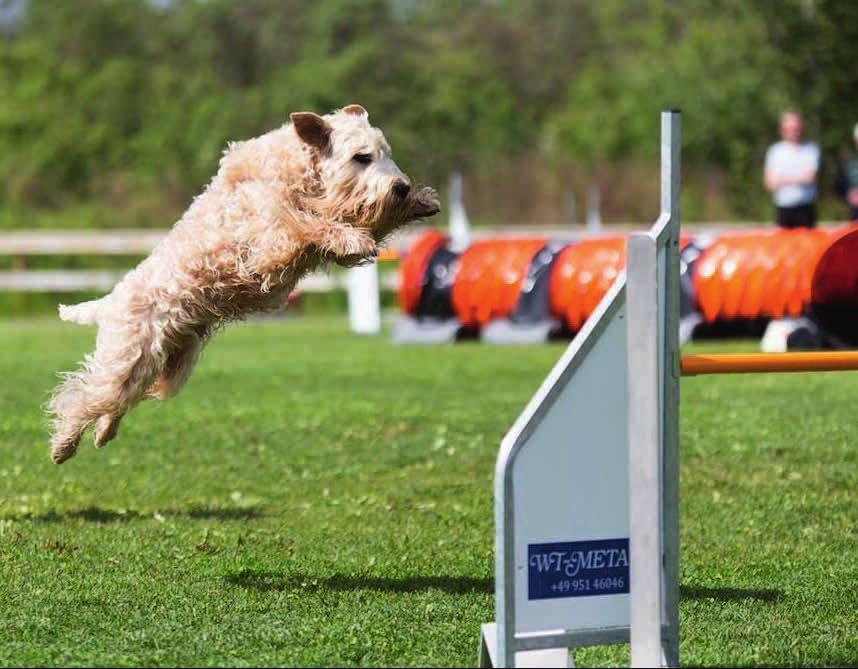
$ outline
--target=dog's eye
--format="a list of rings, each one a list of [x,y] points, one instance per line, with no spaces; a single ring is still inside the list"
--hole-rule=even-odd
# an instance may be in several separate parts
[[[365,165],[372,163],[372,158],[371,154],[367,153],[358,153],[353,156],[353,160],[358,163]]]

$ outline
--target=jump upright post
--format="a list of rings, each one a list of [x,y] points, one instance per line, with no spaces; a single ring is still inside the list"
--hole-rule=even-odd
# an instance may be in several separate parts
[[[631,667],[679,666],[679,425],[679,255],[680,121],[678,111],[662,113],[661,158],[661,215],[650,231],[630,234],[627,249],[627,404],[629,477],[627,482],[630,525],[630,623]]]

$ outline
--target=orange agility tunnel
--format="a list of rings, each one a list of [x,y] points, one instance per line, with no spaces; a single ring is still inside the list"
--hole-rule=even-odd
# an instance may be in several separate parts
[[[846,346],[858,348],[858,225],[853,225],[835,237],[819,256],[811,279],[809,315],[816,321],[823,330],[830,333]]]
[[[464,331],[483,333],[503,321],[516,332],[536,326],[543,340],[550,334],[573,334],[579,330],[626,265],[626,236],[617,234],[587,238],[569,243],[556,243],[541,237],[490,239],[477,241],[460,253],[450,250],[448,237],[431,229],[420,236],[402,260],[399,299],[402,310],[414,319],[454,321]],[[682,316],[697,313],[703,323],[714,324],[804,316],[812,318],[834,339],[858,345],[858,224],[836,228],[787,230],[775,229],[728,231],[711,240],[684,235],[680,241]]]
[[[433,229],[424,233],[411,247],[400,264],[400,287],[398,295],[399,306],[405,313],[414,314],[418,312],[422,295],[427,281],[427,272],[430,262],[435,254],[449,243],[448,237]]]
[[[706,248],[696,262],[692,279],[697,307],[707,323],[740,319],[765,318],[775,319],[801,315],[810,302],[812,277],[818,261],[832,242],[847,232],[847,228],[832,229],[756,230],[725,233]]]
[[[482,327],[492,320],[510,316],[519,299],[523,282],[534,256],[547,243],[544,238],[479,240],[464,251],[458,259],[458,269],[451,293],[452,307],[460,323],[467,328]]]
[[[577,243],[566,246],[560,253],[551,274],[551,284],[549,294],[551,314],[562,320],[570,331],[577,332],[596,307],[615,279],[625,266],[626,252],[626,236],[611,236],[583,240]]]

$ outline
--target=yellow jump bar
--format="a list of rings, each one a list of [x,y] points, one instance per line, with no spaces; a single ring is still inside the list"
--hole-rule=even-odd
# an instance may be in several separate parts
[[[682,356],[680,365],[682,374],[687,376],[713,374],[806,372],[858,370],[858,351],[828,351],[824,352],[801,352],[787,353],[687,355]]]

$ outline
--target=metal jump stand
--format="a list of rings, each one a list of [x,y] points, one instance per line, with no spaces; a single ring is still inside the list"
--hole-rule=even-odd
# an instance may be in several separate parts
[[[479,666],[571,666],[571,648],[632,641],[632,665],[678,665],[678,323],[680,124],[678,111],[665,111],[661,117],[661,214],[649,232],[634,235],[629,239],[627,272],[621,275],[557,363],[503,441],[497,458],[495,481],[496,622],[481,627]]]

